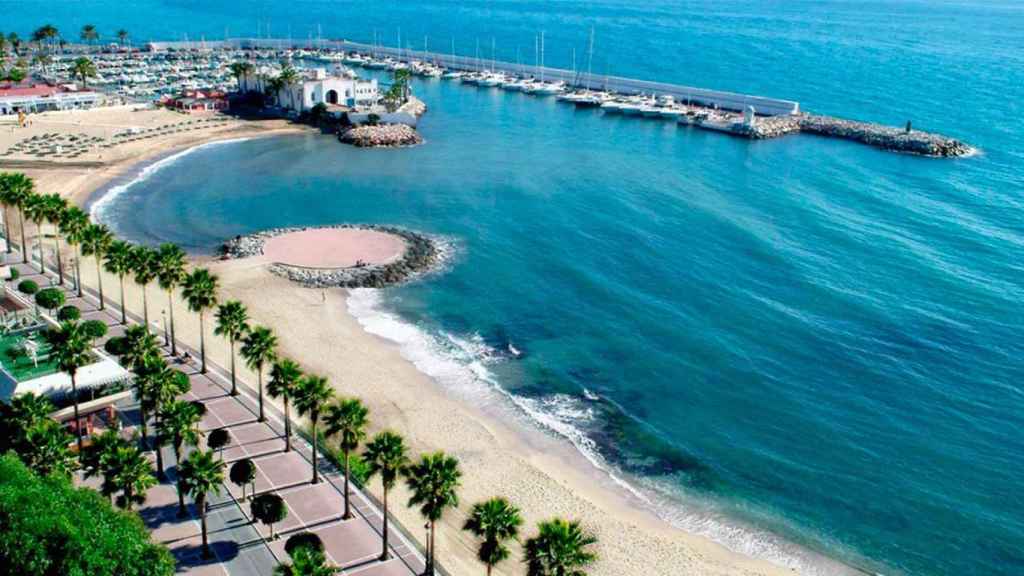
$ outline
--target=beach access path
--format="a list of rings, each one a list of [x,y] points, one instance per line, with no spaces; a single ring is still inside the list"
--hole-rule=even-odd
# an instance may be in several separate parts
[[[289,561],[283,547],[289,535],[307,530],[318,535],[324,543],[328,563],[341,568],[340,574],[357,574],[361,576],[407,576],[423,573],[424,557],[392,520],[389,528],[391,560],[379,561],[383,520],[378,505],[353,485],[350,492],[354,518],[343,520],[343,478],[340,472],[322,456],[319,460],[321,483],[311,484],[311,445],[301,436],[293,436],[292,451],[284,452],[283,415],[268,401],[265,406],[267,420],[258,423],[258,404],[252,387],[239,377],[239,396],[231,396],[229,374],[220,367],[208,362],[208,373],[200,374],[196,361],[177,363],[166,345],[161,348],[171,365],[189,375],[192,389],[181,399],[202,402],[208,409],[200,425],[203,432],[224,427],[230,431],[231,441],[221,454],[227,468],[239,459],[250,458],[256,466],[255,494],[276,493],[284,499],[288,508],[288,518],[274,526],[275,539],[270,539],[269,527],[250,520],[248,502],[242,499],[241,489],[228,481],[219,495],[210,495],[207,519],[209,541],[215,557],[204,560],[201,555],[201,531],[194,503],[188,502],[189,516],[177,518],[176,466],[173,450],[165,445],[162,456],[169,476],[147,493],[147,502],[137,510],[156,541],[167,546],[178,561],[178,573],[194,575],[271,575],[276,564]],[[105,310],[99,310],[97,295],[88,288],[80,299],[70,284],[63,286],[68,302],[82,310],[82,320],[102,320],[110,329],[98,346],[110,338],[125,334],[117,304],[108,301]],[[55,273],[40,274],[36,263],[16,264],[22,278],[32,279],[42,286],[57,285]],[[128,435],[138,428],[140,420],[139,404],[132,399],[119,405]],[[198,360],[198,352],[179,342],[178,347]],[[155,323],[150,327],[159,337],[163,331]],[[141,323],[129,313],[129,323]],[[155,463],[155,452],[147,453]],[[86,484],[99,485],[95,478]]]

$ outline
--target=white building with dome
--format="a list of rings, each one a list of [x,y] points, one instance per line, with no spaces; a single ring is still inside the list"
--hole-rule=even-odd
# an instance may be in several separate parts
[[[377,81],[359,79],[350,71],[337,70],[329,74],[323,67],[309,70],[299,70],[300,81],[290,86],[282,87],[274,97],[280,107],[300,113],[309,111],[318,104],[322,103],[330,107],[336,106],[356,110],[376,108],[380,97]],[[243,75],[239,80],[239,90],[243,92],[252,92],[267,93],[271,80],[280,74],[280,69],[268,67],[259,67],[251,73]]]

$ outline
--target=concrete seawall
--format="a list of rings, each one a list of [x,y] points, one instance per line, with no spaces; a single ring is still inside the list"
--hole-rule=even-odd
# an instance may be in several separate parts
[[[971,155],[976,150],[959,140],[931,133],[801,112],[799,102],[643,80],[575,72],[568,70],[489,61],[465,56],[385,47],[341,40],[324,40],[300,42],[278,39],[235,38],[221,41],[205,42],[152,42],[149,47],[156,50],[209,48],[244,49],[319,49],[360,53],[406,61],[417,60],[431,62],[454,70],[477,70],[481,68],[522,76],[531,76],[549,81],[561,81],[574,88],[604,90],[626,95],[642,94],[672,96],[677,102],[686,103],[691,109],[707,111],[680,122],[752,139],[765,139],[800,133],[850,140],[886,150],[935,157],[956,157]]]

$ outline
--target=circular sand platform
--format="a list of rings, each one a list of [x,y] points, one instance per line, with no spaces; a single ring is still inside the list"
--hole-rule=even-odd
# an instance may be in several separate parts
[[[263,253],[271,261],[285,265],[320,269],[347,268],[362,265],[385,265],[399,260],[406,251],[407,244],[405,239],[397,235],[376,230],[357,228],[317,228],[286,233],[268,239],[263,246]]]

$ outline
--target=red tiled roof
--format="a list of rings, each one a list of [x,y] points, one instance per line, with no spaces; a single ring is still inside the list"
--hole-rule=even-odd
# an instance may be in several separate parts
[[[0,86],[0,97],[21,96],[49,96],[61,92],[62,88],[44,85],[8,85],[4,86]]]

